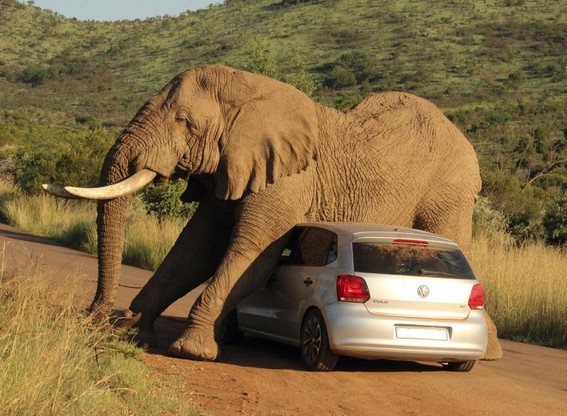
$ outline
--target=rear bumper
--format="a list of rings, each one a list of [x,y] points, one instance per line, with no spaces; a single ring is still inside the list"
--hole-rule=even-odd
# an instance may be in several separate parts
[[[487,328],[483,311],[471,311],[467,319],[461,320],[434,320],[403,318],[388,316],[377,316],[370,314],[362,304],[340,302],[336,302],[325,307],[322,311],[327,325],[331,350],[339,355],[368,359],[390,359],[443,362],[476,360],[481,358],[485,353],[487,342]],[[396,336],[396,326],[431,328],[447,328],[448,340],[406,339],[401,339]]]

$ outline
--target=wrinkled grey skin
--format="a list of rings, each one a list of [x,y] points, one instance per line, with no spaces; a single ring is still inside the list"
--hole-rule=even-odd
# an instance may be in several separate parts
[[[171,303],[210,278],[210,282],[191,310],[186,331],[169,349],[172,355],[201,360],[215,360],[219,352],[215,334],[223,316],[245,296],[258,288],[274,266],[282,248],[283,235],[297,223],[308,221],[349,221],[382,223],[419,228],[455,239],[466,251],[470,245],[473,207],[481,186],[478,162],[473,148],[455,126],[430,102],[405,93],[389,93],[371,96],[347,113],[321,106],[293,87],[269,78],[219,66],[196,67],[177,76],[142,107],[107,155],[101,174],[101,185],[113,184],[144,168],[154,171],[163,179],[176,175],[189,178],[184,200],[199,201],[199,207],[160,267],[132,302],[130,309],[136,318],[142,340],[150,341],[155,337],[153,322]],[[98,289],[90,309],[100,316],[107,316],[115,298],[124,240],[124,223],[128,197],[98,203],[99,263]],[[497,355],[499,347],[494,327],[491,340]]]

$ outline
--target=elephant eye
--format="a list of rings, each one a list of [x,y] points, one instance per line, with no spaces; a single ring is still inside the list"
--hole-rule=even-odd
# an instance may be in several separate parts
[[[175,117],[175,121],[179,123],[186,123],[188,120],[188,116],[187,112],[183,111],[180,111],[176,113]]]

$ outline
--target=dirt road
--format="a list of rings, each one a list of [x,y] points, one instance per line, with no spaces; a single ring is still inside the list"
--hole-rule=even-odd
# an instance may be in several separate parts
[[[167,346],[183,329],[183,318],[196,295],[191,293],[168,309],[165,314],[177,319],[162,318],[158,322],[158,330],[161,334],[160,347],[145,354],[145,362],[153,368],[166,389],[174,378],[183,388],[178,393],[195,406],[213,415],[450,415],[476,416],[489,415],[518,415],[567,416],[567,351],[546,348],[503,340],[504,358],[495,362],[481,362],[468,374],[444,372],[439,365],[423,363],[407,363],[388,361],[368,361],[343,358],[332,373],[311,373],[302,368],[298,352],[291,347],[248,337],[242,345],[225,347],[219,363],[195,362],[168,357],[165,353]],[[19,263],[39,263],[47,276],[57,280],[69,274],[80,274],[86,292],[94,291],[96,275],[96,258],[51,244],[45,240],[24,234],[12,228],[0,225],[0,245],[3,255],[3,267]],[[125,266],[116,307],[125,307],[152,273]]]

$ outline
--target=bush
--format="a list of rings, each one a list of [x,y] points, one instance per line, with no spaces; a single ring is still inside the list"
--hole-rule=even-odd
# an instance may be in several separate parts
[[[186,185],[185,181],[165,184],[158,186],[151,185],[146,187],[140,192],[140,196],[146,208],[147,213],[155,214],[160,221],[166,217],[174,217],[188,219],[196,209],[196,203],[185,203],[180,200],[180,196],[184,192]]]
[[[335,89],[351,87],[357,85],[375,83],[381,79],[382,75],[379,71],[380,65],[378,65],[374,58],[370,58],[362,52],[355,51],[348,53],[342,54],[334,64],[332,69],[325,78],[325,86]]]
[[[311,96],[317,87],[317,84],[313,76],[307,71],[307,64],[301,55],[294,53],[291,56],[283,58],[287,61],[292,63],[286,71],[281,69],[281,62],[276,62],[272,54],[270,43],[266,38],[256,37],[248,42],[247,47],[248,58],[244,66],[244,69],[251,72],[268,76],[290,84],[294,86],[306,94]]]
[[[47,80],[55,78],[57,74],[50,68],[46,68],[39,66],[33,66],[25,69],[22,72],[18,77],[20,81],[30,84],[34,87],[41,85]]]
[[[523,187],[521,183],[517,178],[510,174],[502,171],[496,171],[482,170],[483,182],[483,196],[490,199],[492,207],[503,214],[508,224],[507,230],[518,242],[543,238],[544,231],[542,222],[544,197],[541,189],[534,187]]]
[[[546,240],[549,244],[558,245],[567,245],[567,194],[563,194],[554,201],[547,209],[543,219],[543,223],[545,230]]]
[[[40,184],[45,183],[69,184],[87,186],[97,185],[99,178],[100,167],[104,158],[114,139],[112,132],[103,128],[92,130],[81,130],[70,133],[62,129],[51,129],[43,127],[35,127],[30,133],[31,138],[15,151],[12,156],[16,169],[16,180],[20,189],[28,194],[37,194],[40,190]],[[65,140],[61,140],[61,136],[65,136]]]
[[[508,221],[504,215],[493,207],[493,205],[489,199],[485,197],[480,197],[475,207],[473,215],[473,235],[475,236],[484,235],[488,237],[498,235],[505,234],[508,227]]]
[[[355,74],[351,70],[347,68],[342,65],[336,65],[330,72],[326,77],[324,82],[325,86],[335,89],[339,89],[343,88],[352,87],[356,85],[357,81]]]

